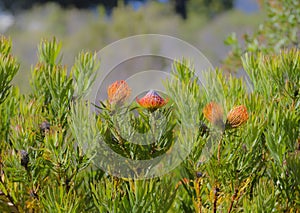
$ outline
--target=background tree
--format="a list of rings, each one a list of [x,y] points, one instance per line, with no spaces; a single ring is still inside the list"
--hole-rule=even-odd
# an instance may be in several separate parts
[[[102,5],[107,9],[105,10],[110,10],[118,6],[118,2],[123,2],[124,5],[128,5],[130,2],[130,0],[124,0],[120,1],[116,0],[13,0],[15,1],[7,0],[2,0],[2,7],[5,9],[15,13],[21,10],[30,9],[33,5],[38,4],[43,4],[49,2],[55,2],[65,8],[68,7],[86,8],[90,8],[98,5]],[[225,10],[232,9],[234,0],[173,0],[169,2],[174,5],[175,12],[180,15],[183,19],[187,19],[188,15],[188,12],[193,11],[199,12],[203,12],[209,16],[213,16]],[[139,1],[145,3],[150,0],[134,0]]]

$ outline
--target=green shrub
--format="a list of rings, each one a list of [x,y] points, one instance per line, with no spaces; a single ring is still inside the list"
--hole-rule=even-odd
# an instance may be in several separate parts
[[[88,53],[80,53],[69,73],[63,64],[60,51],[61,44],[54,39],[42,41],[38,49],[39,62],[32,69],[31,94],[21,95],[17,87],[11,87],[10,82],[18,69],[18,63],[10,54],[11,42],[2,36],[0,45],[1,55],[0,85],[1,89],[0,116],[0,147],[0,212],[174,212],[243,212],[297,212],[300,207],[300,140],[299,131],[300,121],[299,100],[300,80],[300,53],[298,49],[284,50],[279,53],[266,56],[261,53],[245,55],[242,60],[244,68],[248,73],[253,84],[253,90],[250,94],[242,80],[231,77],[225,78],[219,70],[210,73],[207,80],[211,81],[206,89],[199,85],[193,71],[188,69],[187,61],[176,62],[172,71],[176,80],[165,83],[167,94],[170,99],[169,103],[153,112],[149,111],[134,103],[130,103],[129,111],[126,111],[131,123],[121,123],[120,114],[128,108],[116,108],[107,101],[99,103],[99,113],[95,114],[89,110],[90,104],[83,101],[95,78],[95,72],[100,64],[95,55]],[[130,159],[151,159],[168,151],[176,139],[191,152],[178,168],[163,176],[144,180],[131,179],[114,177],[93,163],[96,155],[105,155],[105,153],[89,152],[84,149],[84,144],[93,145],[96,137],[100,137],[116,152]],[[222,112],[219,121],[221,128],[216,128],[214,117],[210,117],[204,109],[217,96],[225,98],[218,103],[228,117],[224,120]],[[155,139],[153,144],[142,146],[120,137],[121,132],[131,135],[137,132],[146,132],[152,130],[155,136],[143,139],[151,140]],[[202,159],[202,152],[208,141],[213,141],[210,158]],[[159,117],[160,112],[166,117],[167,128],[162,132]],[[183,128],[185,123],[195,123],[193,131]],[[136,167],[134,176],[144,175]],[[245,106],[247,113],[239,108],[233,108],[237,105]],[[220,137],[215,141],[214,133],[218,133]]]
[[[231,47],[232,50],[224,60],[223,63],[224,64],[223,69],[230,72],[234,72],[241,68],[242,66],[241,56],[245,53],[251,53],[255,54],[261,52],[265,54],[274,53],[278,53],[284,48],[293,48],[291,47],[299,48],[300,46],[299,42],[300,36],[299,37],[300,27],[300,9],[298,0],[278,1],[273,1],[263,0],[261,2],[262,6],[266,12],[266,17],[263,23],[259,27],[252,35],[246,33],[243,38],[244,44],[242,45],[238,40],[237,36],[234,32],[225,40],[225,44]]]

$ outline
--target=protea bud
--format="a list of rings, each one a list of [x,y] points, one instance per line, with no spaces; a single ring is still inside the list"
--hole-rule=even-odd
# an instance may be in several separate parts
[[[227,113],[226,127],[229,128],[236,128],[240,126],[248,120],[248,114],[246,106],[242,105],[235,107],[229,111],[228,115]]]
[[[26,169],[27,169],[29,161],[29,157],[28,153],[24,150],[20,150],[21,161],[21,165]]]
[[[156,91],[152,90],[150,90],[145,96],[140,99],[136,98],[137,103],[144,108],[148,109],[150,112],[154,112],[156,109],[160,108],[168,103],[168,99],[165,99],[160,96]]]
[[[199,178],[203,177],[203,173],[199,171],[196,172],[196,177]]]
[[[208,135],[210,130],[205,124],[201,122],[199,126],[199,131],[201,136],[203,136]]]
[[[40,125],[40,130],[43,135],[50,130],[50,123],[47,121],[43,121]]]
[[[124,80],[119,80],[121,81],[116,81],[108,87],[107,92],[108,96],[108,100],[110,104],[114,104],[118,105],[119,104],[123,104],[129,97],[131,93],[131,91],[128,85]]]
[[[224,125],[223,118],[223,109],[220,105],[215,102],[211,102],[205,106],[203,110],[204,117],[211,123],[214,125],[221,127],[225,126]]]

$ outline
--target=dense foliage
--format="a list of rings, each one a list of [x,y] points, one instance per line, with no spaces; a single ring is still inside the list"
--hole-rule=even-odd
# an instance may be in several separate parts
[[[299,124],[300,52],[296,49],[283,51],[279,54],[270,56],[258,55],[246,55],[243,59],[243,65],[252,80],[254,91],[249,94],[246,87],[241,80],[233,78],[227,79],[218,71],[207,79],[213,81],[209,94],[197,83],[193,71],[188,69],[185,61],[175,63],[173,71],[178,81],[166,82],[167,93],[171,102],[155,111],[149,111],[133,103],[132,112],[128,114],[132,119],[132,124],[122,123],[118,113],[113,113],[113,106],[107,102],[100,104],[101,112],[97,115],[90,114],[86,104],[81,103],[94,79],[94,72],[100,64],[91,53],[80,53],[69,75],[60,58],[60,45],[56,40],[42,41],[39,47],[39,61],[32,71],[32,94],[25,96],[20,94],[17,87],[11,87],[10,83],[19,65],[10,53],[12,43],[2,36],[1,41],[1,168],[1,211],[7,212],[14,211],[78,212],[82,211],[149,212],[183,211],[188,212],[214,210],[257,212],[287,211],[294,212],[299,208],[300,197]],[[92,154],[84,152],[82,146],[77,146],[84,140],[94,141],[90,134],[100,134],[114,151],[132,159],[150,159],[167,151],[175,137],[181,138],[180,142],[186,147],[192,144],[190,156],[179,167],[169,174],[161,177],[147,180],[124,179],[111,176],[94,165]],[[227,97],[220,104],[224,112],[228,112],[226,124],[232,126],[224,129],[220,140],[214,143],[221,147],[217,151],[212,149],[212,157],[203,161],[199,157],[205,144],[213,137],[213,132],[219,130],[205,119],[204,107],[221,92],[221,97]],[[148,147],[131,144],[119,136],[120,131],[145,132],[149,128],[158,132],[157,140]],[[181,128],[184,122],[197,121],[200,130],[187,133]],[[242,111],[233,109],[234,105],[244,105],[250,116],[244,116],[243,126],[237,122]],[[160,133],[159,120],[155,113],[163,113],[167,121],[167,127]],[[203,126],[210,130],[203,133]],[[136,128],[128,128],[132,125]]]
[[[153,90],[131,103],[126,102],[130,89],[125,81],[112,82],[108,89],[108,98],[96,103],[96,112],[90,110],[92,103],[87,102],[86,98],[95,80],[95,74],[101,63],[95,54],[82,52],[76,57],[74,64],[69,71],[63,63],[61,52],[62,44],[55,39],[42,41],[38,47],[38,61],[31,71],[31,92],[27,95],[21,94],[18,88],[10,83],[19,69],[19,63],[11,53],[12,42],[2,35],[0,40],[0,212],[226,212],[299,212],[300,204],[300,54],[294,34],[298,28],[294,24],[298,19],[290,18],[292,24],[287,26],[286,37],[278,36],[273,30],[271,21],[263,33],[267,38],[265,45],[250,46],[256,40],[247,40],[246,53],[242,54],[241,46],[235,46],[235,59],[228,60],[245,69],[252,83],[247,85],[243,80],[230,76],[224,76],[222,71],[218,69],[209,71],[204,79],[199,79],[189,64],[188,59],[175,62],[171,71],[174,76],[174,80],[164,82],[167,97],[162,97]],[[177,168],[162,176],[149,179],[139,179],[147,172],[137,168],[129,168],[133,173],[127,179],[112,175],[100,167],[112,161],[105,152],[99,152],[99,137],[115,152],[131,160],[142,159],[153,159],[159,155],[168,154],[176,140],[180,146],[186,148],[190,153]],[[132,142],[137,139],[152,142],[141,145]],[[296,1],[288,1],[283,7],[291,7]],[[283,20],[290,16],[284,16],[279,19],[281,24],[287,24]],[[206,88],[197,83],[204,80]],[[275,45],[281,37],[285,41]],[[231,40],[232,44],[238,45],[237,41]],[[279,10],[272,10],[276,15]],[[140,135],[147,132],[151,134]]]
[[[235,33],[234,33],[225,40],[225,44],[226,44],[232,47],[232,50],[228,56],[224,61],[224,65],[223,69],[231,72],[239,69],[242,65],[241,56],[245,53],[262,53],[266,54],[271,53],[278,53],[284,48],[289,48],[294,47],[299,48],[300,46],[299,39],[300,41],[300,2],[297,0],[291,0],[287,1],[262,1],[266,10],[267,15],[266,19],[253,34],[254,35],[244,34],[244,44],[239,43],[238,39]]]

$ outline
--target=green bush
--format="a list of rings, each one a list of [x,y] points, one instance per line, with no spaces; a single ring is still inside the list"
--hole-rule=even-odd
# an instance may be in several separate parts
[[[265,20],[253,34],[254,35],[246,34],[244,36],[244,44],[239,43],[238,39],[235,33],[233,33],[225,40],[225,44],[231,46],[232,50],[224,60],[223,63],[224,64],[223,69],[230,72],[234,72],[243,66],[242,65],[241,56],[246,53],[251,53],[255,54],[260,52],[265,54],[274,53],[279,53],[284,48],[293,48],[291,47],[299,48],[300,46],[299,42],[300,36],[300,9],[298,0],[278,1],[271,1],[265,0],[260,2],[264,8],[266,12],[266,16]]]
[[[300,206],[300,112],[299,108],[300,104],[300,52],[297,48],[298,17],[297,1],[288,1],[267,6],[270,18],[253,37],[246,36],[246,55],[234,36],[225,41],[233,46],[233,52],[225,62],[224,69],[234,70],[241,67],[247,72],[252,83],[252,89],[247,88],[243,81],[232,76],[224,77],[223,71],[217,69],[208,73],[206,88],[200,86],[193,70],[188,69],[188,62],[184,60],[175,63],[172,72],[175,77],[173,81],[166,81],[165,85],[169,102],[161,108],[148,110],[142,107],[151,104],[146,101],[137,103],[123,103],[127,96],[128,88],[114,98],[115,86],[108,91],[108,100],[97,104],[98,114],[90,110],[91,103],[84,101],[95,79],[96,71],[101,65],[94,54],[81,52],[76,58],[74,64],[70,70],[63,64],[60,43],[55,39],[42,41],[38,48],[38,61],[31,71],[31,94],[24,95],[10,83],[19,70],[19,63],[11,54],[11,41],[2,36],[0,40],[0,203],[0,212],[200,212],[299,212]],[[125,168],[124,173],[131,171],[134,178],[120,178],[100,169],[102,165],[106,165],[113,162],[108,153],[96,151],[101,149],[96,141],[100,138],[115,152],[131,160],[153,159],[172,150],[175,140],[190,153],[178,167],[164,176],[141,180],[146,171],[139,168]],[[116,24],[114,28],[125,36],[129,32]],[[153,143],[142,145],[134,144],[132,140],[145,140]],[[275,33],[274,28],[279,26],[282,31]],[[286,13],[287,9],[292,9],[292,13]],[[139,133],[151,133],[140,136]],[[207,150],[207,143],[212,146]]]
[[[94,81],[97,68],[100,64],[95,55],[88,53],[80,53],[69,73],[63,64],[60,51],[62,44],[54,40],[43,40],[38,49],[39,62],[32,68],[31,86],[33,91],[27,95],[22,95],[17,88],[9,84],[20,66],[11,54],[11,42],[2,36],[0,42],[0,85],[1,89],[0,116],[0,212],[185,212],[298,212],[300,208],[300,135],[300,98],[300,53],[299,49],[283,50],[277,54],[246,54],[241,61],[253,84],[253,90],[250,94],[242,80],[231,77],[225,78],[220,71],[210,72],[208,88],[204,88],[199,85],[193,70],[189,70],[185,60],[176,62],[172,72],[176,78],[172,81],[165,82],[169,103],[159,109],[150,111],[135,103],[129,103],[129,108],[104,101],[98,104],[99,112],[95,113],[89,110],[91,104],[85,102],[85,97]],[[150,159],[167,152],[177,138],[181,145],[192,152],[175,170],[164,176],[144,180],[114,177],[94,164],[97,155],[106,155],[96,152],[95,137],[100,137],[116,152],[130,159]],[[148,131],[153,132],[153,137],[143,139],[155,142],[148,145],[131,144],[131,140],[122,138],[120,133],[129,135]],[[200,159],[205,144],[215,139],[214,133],[221,135],[214,143],[210,158]],[[222,103],[209,104],[216,96],[225,97]],[[159,113],[166,119],[167,127],[162,131]],[[121,116],[125,109],[131,123],[122,122]],[[184,123],[195,123],[193,131],[183,128]],[[133,177],[142,176],[144,172],[135,167]],[[92,153],[84,150],[84,144],[95,146]],[[216,117],[207,112],[218,105]],[[223,120],[224,112],[228,116]],[[238,104],[243,108],[235,108]]]

